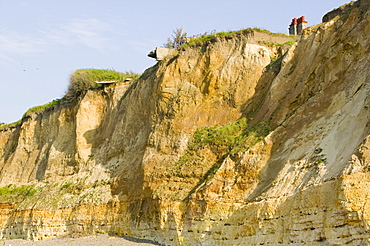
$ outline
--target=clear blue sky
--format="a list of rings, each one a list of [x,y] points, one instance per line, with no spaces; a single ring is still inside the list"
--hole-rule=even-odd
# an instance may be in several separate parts
[[[228,31],[251,27],[263,28],[275,32],[286,33],[292,18],[305,15],[309,25],[318,24],[325,13],[350,1],[348,0],[269,0],[261,1],[239,0],[197,0],[175,1],[162,0],[152,1],[137,0],[133,1],[123,0],[0,0],[0,122],[10,123],[19,120],[27,109],[50,102],[54,99],[63,97],[68,85],[69,76],[74,70],[84,68],[111,69],[118,71],[132,71],[141,73],[147,68],[155,64],[155,60],[148,58],[147,53],[157,46],[163,45],[174,29],[182,27],[190,36],[208,31]]]

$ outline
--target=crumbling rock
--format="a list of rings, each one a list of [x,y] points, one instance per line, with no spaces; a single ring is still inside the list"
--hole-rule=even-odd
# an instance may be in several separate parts
[[[12,190],[0,196],[0,233],[3,238],[24,238],[36,240],[74,233],[92,234],[106,233],[150,239],[168,245],[369,245],[369,239],[369,142],[370,106],[368,85],[370,54],[369,50],[370,14],[365,1],[359,1],[359,8],[353,8],[347,18],[339,18],[306,29],[290,49],[271,64],[270,57],[278,56],[278,51],[270,43],[283,43],[295,39],[257,32],[241,34],[215,40],[182,50],[173,59],[165,59],[149,69],[137,80],[130,85],[117,83],[100,90],[89,91],[74,105],[62,106],[23,121],[17,128],[0,132],[0,183],[4,190]],[[248,128],[239,137],[245,141],[236,148],[227,138],[221,143],[215,141],[212,134],[221,133],[240,123],[243,117],[248,118]],[[7,184],[30,189],[22,194],[22,189],[4,188]]]

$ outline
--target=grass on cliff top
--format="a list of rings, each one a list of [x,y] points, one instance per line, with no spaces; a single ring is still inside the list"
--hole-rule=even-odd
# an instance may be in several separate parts
[[[219,32],[207,35],[204,35],[193,39],[181,46],[181,48],[192,47],[199,45],[214,39],[218,37],[225,37],[240,33],[249,32],[253,31],[258,32],[266,33],[271,35],[282,36],[289,36],[283,33],[273,33],[268,30],[259,28],[248,28],[246,29],[239,30],[235,31],[221,32]]]
[[[130,78],[135,79],[140,75],[131,71],[127,72],[118,72],[114,70],[104,69],[81,69],[74,71],[71,76],[71,81],[69,82],[75,83],[79,81],[77,80],[88,80],[93,82],[96,81],[112,81],[123,82],[125,79]]]
[[[50,108],[59,104],[64,100],[62,99],[56,99],[44,105],[42,105],[33,107],[29,109],[23,114],[22,118],[28,117],[29,116],[34,113],[41,113]],[[3,129],[7,128],[14,127],[17,125],[22,123],[22,120],[20,120],[15,122],[7,124],[5,123],[0,123],[0,130]]]
[[[0,123],[0,130],[3,129],[4,129],[17,126],[19,124],[23,121],[20,120],[15,122],[10,123],[6,124],[8,123]]]
[[[102,87],[105,85],[95,83],[95,81],[111,81],[122,82],[128,79],[136,80],[140,75],[131,71],[127,72],[118,72],[113,70],[101,69],[79,69],[72,73],[70,77],[70,83],[67,91],[64,97],[60,99],[56,99],[50,102],[43,105],[33,107],[27,110],[24,114],[22,118],[29,116],[34,113],[38,114],[44,112],[44,111],[57,105],[64,101],[74,101],[81,95],[88,90]],[[18,125],[22,122],[20,119],[19,121],[7,124],[3,123],[0,123],[0,130]]]
[[[132,71],[123,73],[112,70],[100,69],[79,69],[72,73],[70,77],[70,81],[68,89],[64,98],[69,101],[73,101],[89,89],[93,89],[102,87],[105,85],[101,84],[95,83],[95,81],[109,81],[122,82],[129,78],[133,80],[137,79],[140,75],[133,72]]]
[[[26,117],[33,113],[39,113],[43,112],[48,109],[59,104],[64,100],[62,99],[56,99],[46,104],[38,106],[33,107],[27,110],[23,117]]]

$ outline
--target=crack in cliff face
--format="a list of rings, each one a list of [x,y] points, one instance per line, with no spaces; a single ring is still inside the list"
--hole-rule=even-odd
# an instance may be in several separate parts
[[[231,245],[286,244],[367,244],[369,239],[368,175],[369,93],[368,85],[370,14],[366,1],[358,1],[347,15],[307,29],[285,54],[268,44],[279,42],[283,44],[296,38],[250,31],[220,38],[181,50],[178,56],[160,62],[148,70],[132,84],[119,84],[89,91],[74,105],[61,105],[52,110],[27,118],[16,128],[0,132],[0,181],[2,185],[33,185],[35,192],[14,203],[5,197],[1,204],[0,225],[2,237],[39,239],[79,232],[90,234],[108,232],[152,239],[169,245],[226,244]],[[278,54],[282,55],[275,62],[270,61]]]

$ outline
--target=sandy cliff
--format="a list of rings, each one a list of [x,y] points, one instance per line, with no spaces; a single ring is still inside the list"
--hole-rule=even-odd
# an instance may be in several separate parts
[[[249,30],[223,37],[181,50],[178,56],[166,59],[145,71],[143,75],[132,84],[117,84],[89,91],[74,103],[62,103],[41,113],[27,116],[18,127],[0,130],[0,232],[3,238],[26,238],[36,240],[72,233],[92,234],[109,232],[155,240],[166,245],[324,245],[369,245],[370,204],[369,137],[370,103],[369,98],[370,54],[369,49],[370,17],[369,2],[359,1],[344,9],[327,15],[324,23],[308,28],[297,38],[285,37]],[[288,50],[284,43],[292,40],[298,39]]]

